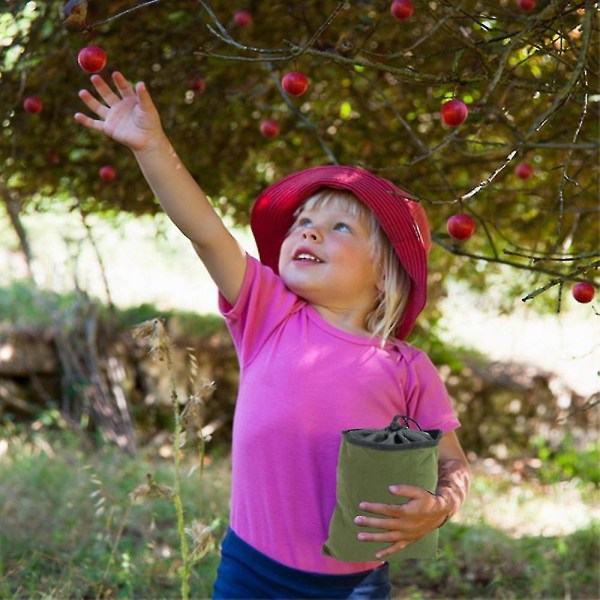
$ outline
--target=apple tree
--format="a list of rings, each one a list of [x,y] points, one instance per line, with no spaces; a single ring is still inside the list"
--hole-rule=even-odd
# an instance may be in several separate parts
[[[450,272],[483,289],[489,275],[501,270],[527,274],[510,293],[523,298],[560,297],[563,284],[593,283],[599,264],[599,51],[597,6],[592,0],[433,0],[429,2],[377,0],[291,2],[250,0],[234,3],[217,0],[68,0],[7,0],[0,12],[0,104],[3,124],[0,140],[0,193],[16,228],[23,210],[47,210],[49,196],[86,213],[153,213],[159,209],[128,151],[75,124],[72,113],[83,109],[76,92],[89,84],[89,74],[78,65],[79,50],[90,45],[104,49],[107,60],[103,76],[118,68],[132,80],[146,81],[161,111],[165,127],[186,164],[220,210],[240,224],[247,222],[252,200],[262,188],[287,173],[321,163],[365,166],[410,192],[427,209],[437,247],[432,254],[433,273]],[[457,218],[470,226],[454,236],[446,224]]]

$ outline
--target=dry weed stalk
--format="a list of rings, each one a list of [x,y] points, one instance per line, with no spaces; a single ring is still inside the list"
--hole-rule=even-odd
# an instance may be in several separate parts
[[[172,498],[174,495],[174,490],[170,487],[157,484],[154,480],[152,474],[148,473],[146,475],[147,483],[141,484],[134,489],[130,494],[130,499],[133,504],[141,504],[148,498]]]
[[[213,534],[214,530],[214,525],[207,525],[199,520],[194,520],[189,528],[185,529],[186,534],[192,539],[192,547],[191,556],[193,561],[195,562],[202,559],[214,546],[214,538]]]
[[[182,564],[180,571],[181,583],[181,595],[184,600],[188,600],[190,592],[189,580],[191,564],[204,557],[213,545],[213,527],[194,520],[190,528],[185,528],[184,510],[181,495],[181,450],[186,443],[198,445],[201,474],[203,468],[205,445],[209,438],[202,433],[203,414],[203,406],[207,397],[212,393],[214,387],[213,383],[200,382],[198,374],[198,363],[192,349],[188,348],[192,388],[192,392],[183,410],[180,409],[172,360],[172,344],[162,319],[155,318],[140,324],[132,330],[134,338],[149,346],[150,355],[165,363],[168,371],[173,412],[175,424],[173,451],[175,464],[174,489],[159,485],[153,480],[152,475],[148,474],[146,483],[137,487],[131,494],[132,501],[142,501],[148,497],[171,497],[177,513],[177,528],[180,541]],[[192,540],[193,546],[190,552],[187,538],[188,534]]]
[[[203,474],[206,443],[210,441],[211,435],[204,432],[204,408],[208,399],[213,394],[215,387],[214,382],[201,379],[199,375],[198,362],[193,348],[187,348],[190,367],[190,381],[192,392],[189,397],[188,401],[181,413],[181,421],[183,430],[185,433],[185,438],[182,444],[188,444],[198,448],[200,472],[201,477]]]

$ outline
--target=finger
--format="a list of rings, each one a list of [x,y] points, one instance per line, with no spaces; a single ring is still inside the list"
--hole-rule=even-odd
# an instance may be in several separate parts
[[[404,541],[399,541],[376,553],[376,559],[382,559],[387,556],[399,551],[406,547],[408,543]]]
[[[121,99],[104,80],[101,76],[97,75],[92,75],[90,79],[94,87],[100,96],[109,107],[113,106],[115,104],[121,100]]]
[[[403,514],[402,505],[387,504],[381,503],[377,503],[361,502],[359,505],[360,510],[380,515],[391,517],[397,517]]]
[[[79,94],[78,94],[80,98],[89,109],[100,117],[104,118],[108,112],[108,108],[97,100],[95,97],[86,90],[80,90]]]
[[[405,497],[410,499],[423,497],[426,494],[430,494],[426,490],[420,487],[403,484],[397,484],[389,487],[390,493],[395,496]]]
[[[392,532],[380,533],[364,532],[360,532],[356,537],[362,542],[368,542],[391,543],[395,543],[399,542],[399,534]]]
[[[75,120],[79,123],[90,129],[92,129],[103,132],[104,128],[104,122],[100,120],[95,120],[84,114],[79,112],[74,115]]]
[[[360,515],[354,518],[354,523],[362,527],[367,527],[376,529],[389,530],[389,531],[398,530],[398,519],[384,519],[367,517]]]
[[[135,89],[135,93],[137,94],[140,104],[141,108],[145,111],[150,112],[155,110],[154,104],[149,93],[147,88],[144,82],[137,82]]]
[[[120,73],[120,72],[116,71],[112,73],[112,79],[119,93],[123,98],[129,96],[135,95],[134,91],[131,85],[127,79]]]

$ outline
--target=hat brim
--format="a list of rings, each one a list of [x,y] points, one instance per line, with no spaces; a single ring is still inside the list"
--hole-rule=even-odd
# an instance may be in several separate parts
[[[400,261],[412,282],[410,294],[404,314],[395,335],[400,339],[405,339],[412,329],[417,317],[425,306],[427,291],[427,257],[431,243],[428,222],[422,206],[403,191],[390,182],[358,167],[340,166],[321,166],[299,171],[283,178],[263,191],[257,199],[252,209],[250,222],[257,246],[261,262],[277,273],[281,246],[294,221],[294,214],[298,207],[318,190],[325,187],[350,191],[373,211],[380,225],[392,244]]]

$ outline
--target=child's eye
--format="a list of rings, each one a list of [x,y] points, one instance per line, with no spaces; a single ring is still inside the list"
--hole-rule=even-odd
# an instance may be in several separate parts
[[[335,230],[345,232],[351,232],[351,228],[346,224],[342,222],[338,222],[334,227]]]
[[[310,219],[306,218],[301,218],[297,221],[296,226],[299,227],[309,227],[312,225],[312,221]]]

